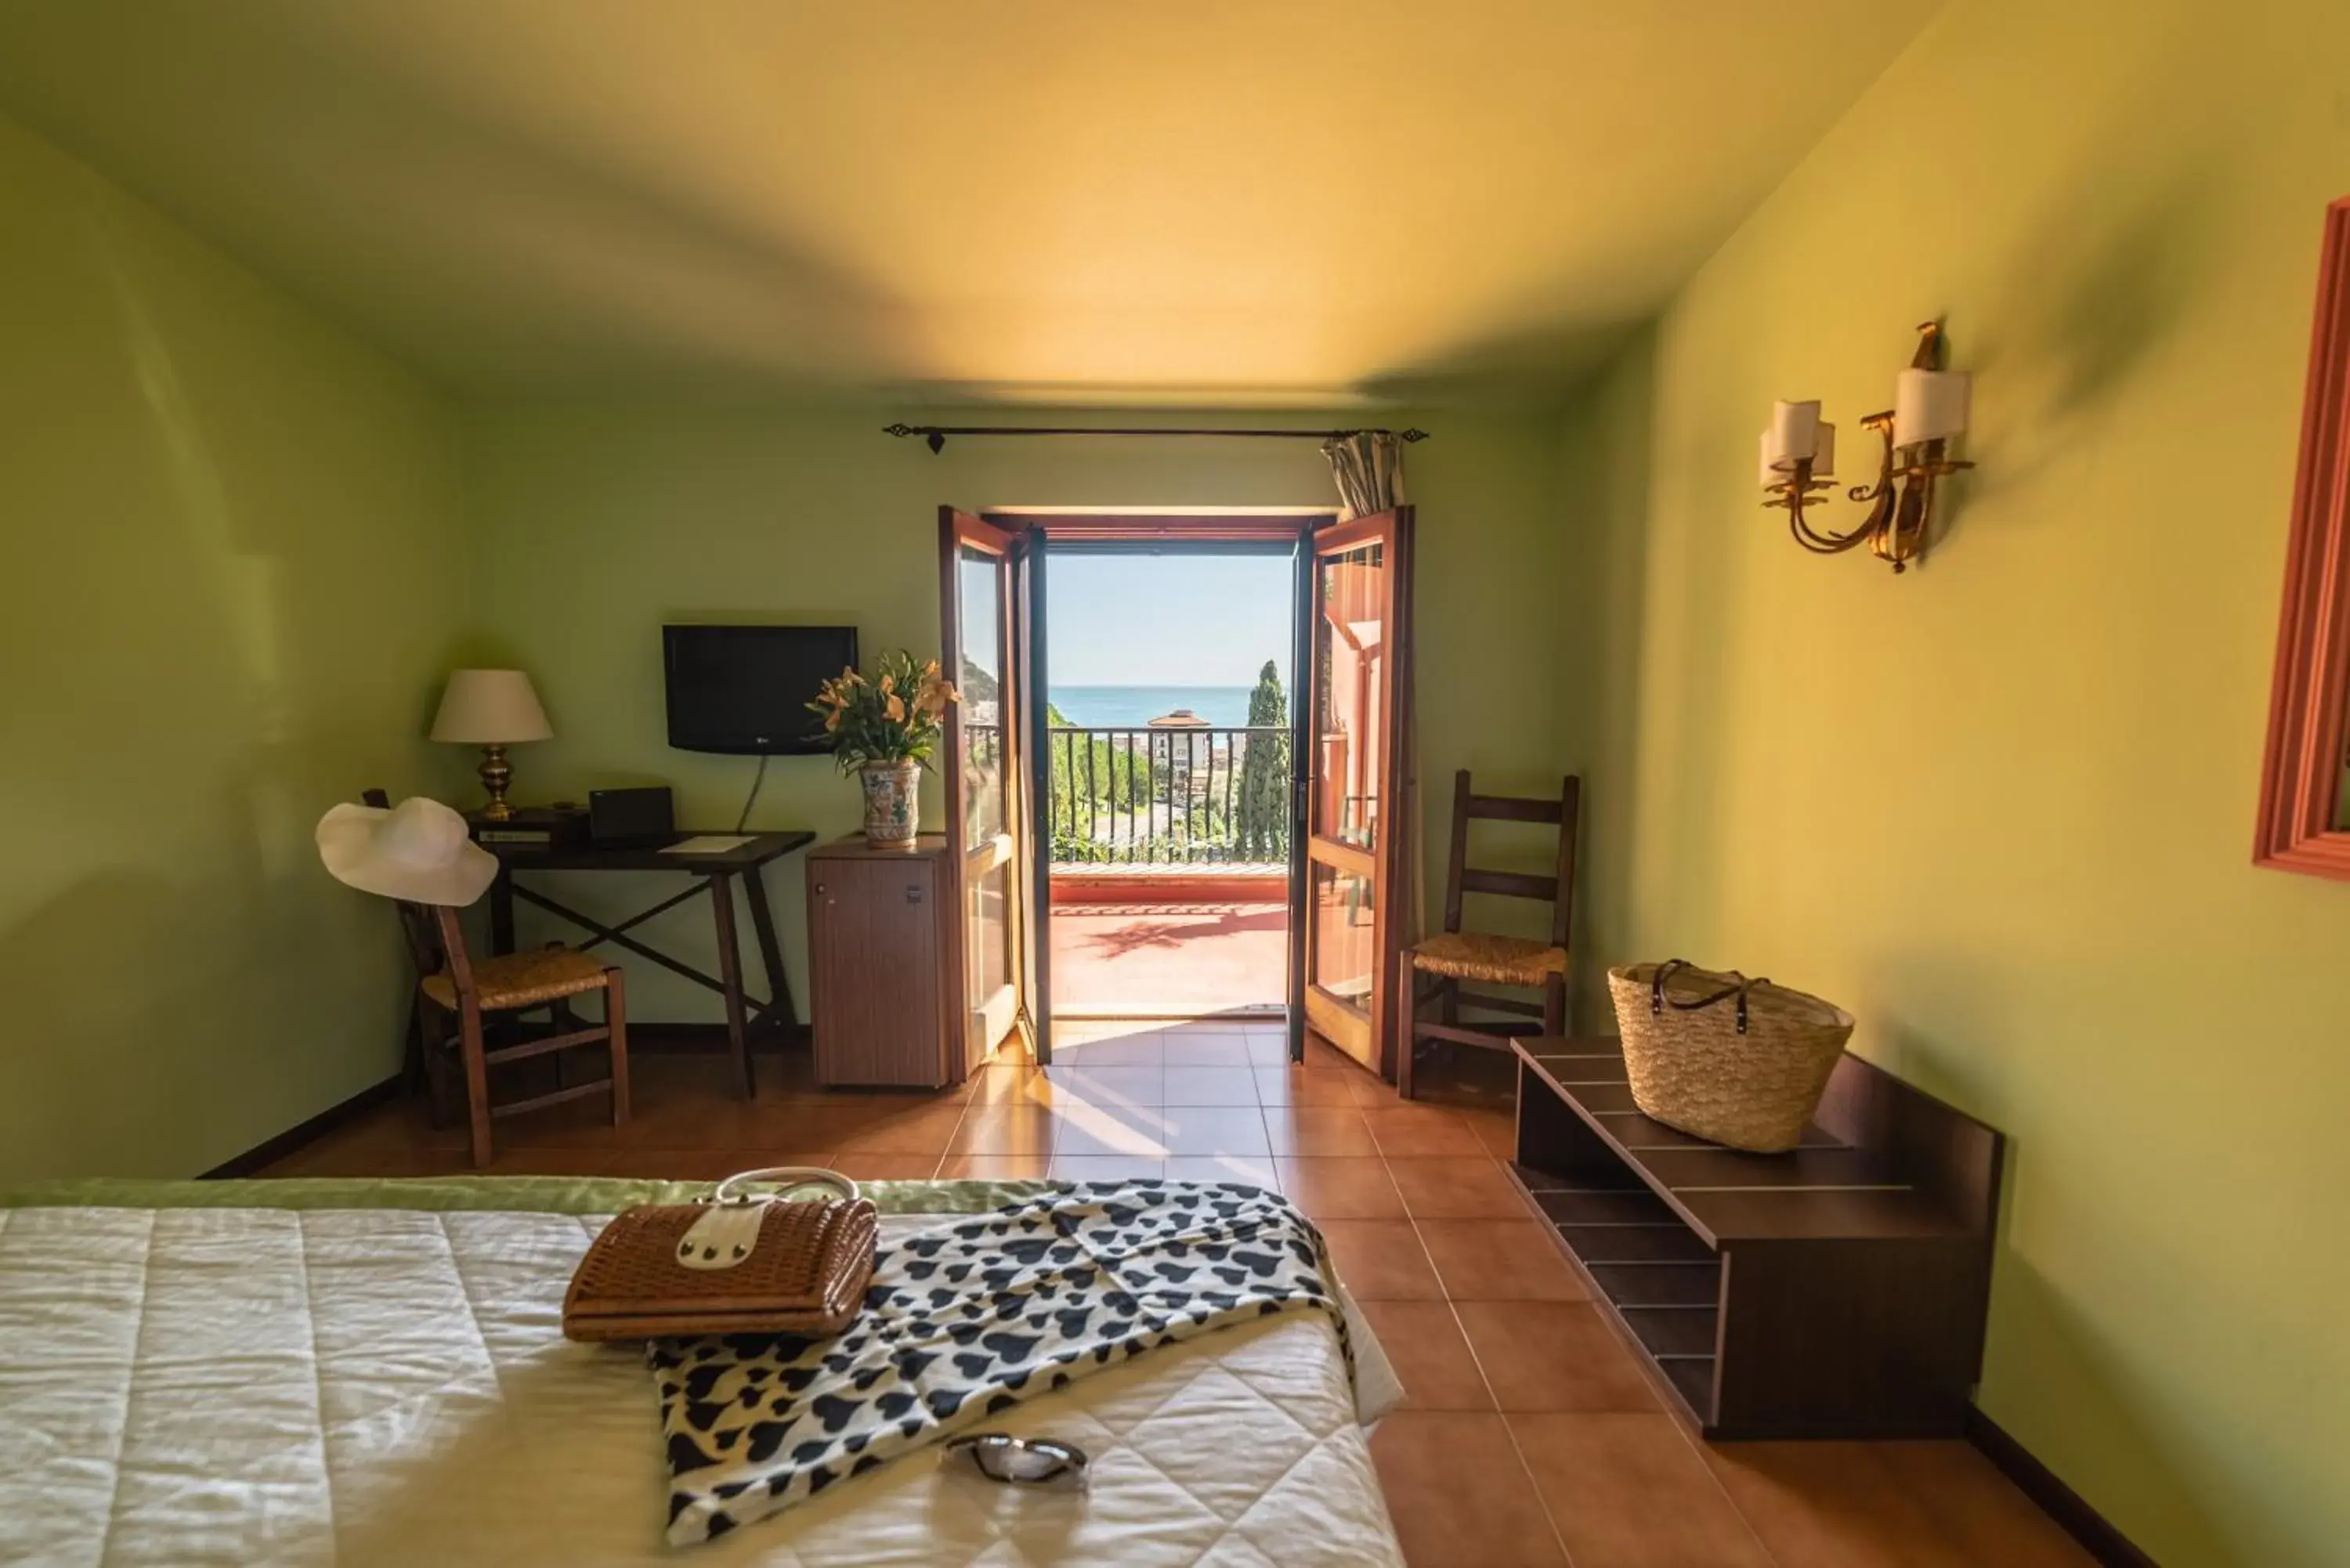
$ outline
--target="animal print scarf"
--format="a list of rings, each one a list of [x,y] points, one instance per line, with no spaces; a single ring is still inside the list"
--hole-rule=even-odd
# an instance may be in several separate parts
[[[1328,1313],[1352,1370],[1352,1353],[1319,1234],[1284,1197],[1251,1186],[1133,1181],[1076,1184],[882,1248],[860,1318],[837,1339],[749,1335],[658,1342],[650,1347],[671,1468],[669,1540],[674,1546],[701,1542],[807,1500],[831,1484],[973,1425],[991,1414],[1153,1348],[1251,1317],[1312,1308]]]

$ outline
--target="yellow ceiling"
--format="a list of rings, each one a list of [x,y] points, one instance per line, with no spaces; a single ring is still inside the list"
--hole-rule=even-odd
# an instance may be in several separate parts
[[[1922,26],[1936,0],[14,0],[0,8],[0,105],[372,337],[461,388],[544,391],[827,388],[1060,400],[1282,404],[1430,394],[1454,381],[1561,379],[1661,303]],[[1862,221],[1888,193],[1858,192],[1821,230]]]

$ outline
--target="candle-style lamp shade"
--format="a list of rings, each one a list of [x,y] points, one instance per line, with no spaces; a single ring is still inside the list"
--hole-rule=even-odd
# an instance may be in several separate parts
[[[1788,483],[1799,462],[1809,462],[1811,478],[1824,480],[1835,473],[1835,425],[1819,419],[1822,403],[1814,400],[1797,402],[1781,401],[1774,404],[1772,426],[1762,433],[1759,479],[1765,489]]]
[[[1954,438],[1965,432],[1968,421],[1971,378],[1962,373],[1914,369],[1903,371],[1898,379],[1892,438],[1897,448],[1906,448],[1929,441]]]
[[[484,815],[497,822],[511,819],[513,810],[504,798],[513,773],[505,759],[506,745],[551,739],[554,732],[527,674],[516,670],[460,670],[452,673],[430,734],[433,742],[481,745],[484,755],[478,770],[489,799]]]

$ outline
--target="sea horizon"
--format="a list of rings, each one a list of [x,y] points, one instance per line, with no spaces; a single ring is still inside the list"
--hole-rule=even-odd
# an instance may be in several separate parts
[[[1245,726],[1253,686],[1194,686],[1055,685],[1048,692],[1053,706],[1072,724],[1099,727],[1143,727],[1151,720],[1187,708],[1214,727]]]

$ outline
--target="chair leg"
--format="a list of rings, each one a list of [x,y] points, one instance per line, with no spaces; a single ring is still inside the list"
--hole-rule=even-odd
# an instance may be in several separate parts
[[[1567,1033],[1565,1020],[1565,983],[1563,976],[1552,975],[1545,982],[1543,1022],[1544,1035],[1554,1038],[1563,1038]]]
[[[630,1110],[623,973],[619,968],[607,970],[606,1008],[610,1068],[613,1125],[617,1127],[627,1125]]]
[[[478,1009],[469,1005],[462,1009],[460,1023],[460,1044],[466,1086],[472,1162],[475,1168],[487,1168],[494,1156],[483,1020]]]
[[[447,1126],[450,1118],[449,1066],[443,1032],[448,1017],[435,1005],[420,1000],[414,1017],[426,1096],[429,1126],[436,1132]]]
[[[430,1075],[428,1067],[429,1041],[426,1036],[424,1012],[426,1002],[421,992],[411,992],[406,1029],[402,1074],[405,1092],[411,1095],[430,1091]]]
[[[1399,1015],[1395,1035],[1398,1052],[1395,1082],[1399,1098],[1408,1101],[1414,1097],[1413,1068],[1418,1039],[1417,973],[1414,952],[1408,950],[1399,958],[1397,989]]]

